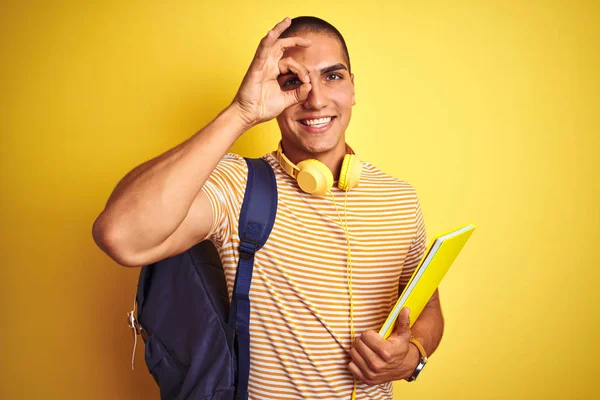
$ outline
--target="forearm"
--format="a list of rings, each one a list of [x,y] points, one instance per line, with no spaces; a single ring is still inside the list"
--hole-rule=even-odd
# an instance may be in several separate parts
[[[129,252],[137,252],[161,243],[174,232],[184,219],[204,183],[219,161],[238,137],[242,135],[247,128],[234,109],[230,107],[221,112],[213,121],[189,139],[159,156],[135,168],[120,181],[111,195],[104,210],[94,224],[93,233],[97,241],[108,240],[118,243]]]
[[[411,335],[417,339],[423,346],[428,357],[433,353],[440,343],[444,327],[444,322],[440,304],[438,291],[436,291],[411,328]],[[408,379],[412,374],[419,362],[421,356],[416,346],[411,343],[408,348],[408,352],[400,368],[397,372],[400,379]]]
[[[411,329],[412,336],[416,337],[423,346],[428,356],[430,356],[437,348],[442,338],[444,327],[444,320],[441,309],[438,290],[435,290],[434,294],[413,325]]]

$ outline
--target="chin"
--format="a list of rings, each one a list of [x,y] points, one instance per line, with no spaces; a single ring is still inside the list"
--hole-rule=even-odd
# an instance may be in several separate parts
[[[295,141],[298,146],[302,151],[312,154],[320,154],[328,152],[334,150],[339,144],[341,140],[343,143],[343,136],[337,135],[334,138],[330,135],[314,135],[308,136],[300,135],[295,137]]]

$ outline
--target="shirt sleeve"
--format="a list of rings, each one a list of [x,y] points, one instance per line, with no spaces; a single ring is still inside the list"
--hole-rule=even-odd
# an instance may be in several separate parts
[[[426,229],[419,201],[417,197],[415,209],[415,224],[416,228],[415,232],[415,236],[412,242],[406,257],[400,277],[399,283],[401,287],[407,284],[423,256],[426,249]]]
[[[224,243],[230,242],[238,233],[238,222],[247,182],[248,167],[243,157],[233,154],[227,154],[220,160],[215,169],[210,175],[201,190],[208,196],[212,211],[212,224],[210,230],[204,240],[209,239],[218,247],[222,247]]]

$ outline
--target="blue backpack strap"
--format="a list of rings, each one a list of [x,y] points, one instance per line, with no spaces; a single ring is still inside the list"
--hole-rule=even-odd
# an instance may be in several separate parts
[[[238,400],[244,400],[248,398],[248,383],[250,364],[250,335],[249,331],[250,319],[250,304],[249,295],[255,254],[266,242],[274,224],[277,208],[277,189],[274,171],[265,159],[246,159],[248,167],[248,179],[239,220],[239,235],[240,239],[239,260],[229,316],[229,326],[237,327],[238,343],[238,365],[237,386]]]

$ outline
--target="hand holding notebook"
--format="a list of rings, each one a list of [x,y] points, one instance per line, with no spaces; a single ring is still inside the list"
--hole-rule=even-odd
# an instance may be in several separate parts
[[[440,234],[433,239],[409,281],[379,332],[379,335],[386,339],[393,331],[395,322],[402,308],[406,307],[410,308],[410,325],[412,326],[417,319],[448,270],[476,227],[472,223],[465,226]]]

